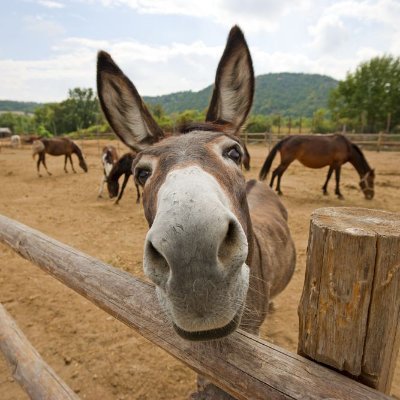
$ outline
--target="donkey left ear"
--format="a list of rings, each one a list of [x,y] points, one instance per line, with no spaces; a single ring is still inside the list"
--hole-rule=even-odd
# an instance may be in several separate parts
[[[236,133],[237,133],[245,121],[251,107],[253,99],[255,82],[251,56],[243,34],[241,30],[238,26],[234,26],[230,31],[225,50],[218,66],[213,94],[207,114],[206,121],[211,122],[226,122],[232,125]]]
[[[108,53],[101,51],[98,53],[97,72],[97,84],[99,100],[105,116],[111,127],[117,135],[128,147],[138,152],[158,141],[163,138],[164,134],[151,115],[132,82],[128,79],[116,64]]]

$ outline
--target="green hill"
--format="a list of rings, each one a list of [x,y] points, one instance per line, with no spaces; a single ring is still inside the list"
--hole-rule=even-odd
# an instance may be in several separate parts
[[[7,112],[19,112],[32,113],[34,112],[36,108],[40,107],[42,105],[41,103],[31,102],[24,102],[5,100],[0,100],[0,111]]]
[[[332,78],[323,75],[296,73],[272,73],[256,77],[256,90],[252,113],[268,115],[273,114],[280,114],[284,116],[290,116],[297,117],[299,116],[310,117],[316,109],[327,107],[329,91],[336,87],[338,82]],[[192,109],[202,111],[207,108],[212,91],[211,85],[198,92],[188,91],[178,92],[160,96],[145,96],[144,100],[151,104],[158,104],[162,105],[166,113],[181,112],[185,110]],[[32,102],[23,102],[0,100],[0,111],[9,111],[32,112],[43,104]]]
[[[330,90],[336,87],[338,82],[332,78],[323,75],[296,73],[272,73],[256,77],[256,92],[252,112],[256,114],[262,114],[266,115],[278,113],[287,116],[301,116],[310,117],[316,109],[326,107]],[[212,92],[212,85],[198,92],[187,91],[174,93],[162,96],[144,97],[145,101],[151,104],[161,104],[167,114],[174,112],[179,112],[189,109],[205,110],[207,106]]]

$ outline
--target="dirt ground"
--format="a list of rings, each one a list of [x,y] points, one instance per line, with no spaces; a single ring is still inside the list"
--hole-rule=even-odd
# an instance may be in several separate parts
[[[128,328],[14,253],[4,245],[0,245],[0,300],[41,355],[72,388],[84,399],[185,399],[195,389],[195,374],[188,368]],[[131,181],[119,206],[106,197],[97,200],[97,192],[102,172],[99,155],[102,144],[92,140],[81,144],[88,161],[89,171],[86,175],[81,171],[75,174],[63,172],[63,158],[48,157],[48,166],[53,176],[37,177],[29,145],[22,149],[2,148],[0,154],[0,212],[63,242],[137,276],[143,277],[142,266],[143,243],[147,228],[141,205],[135,205],[135,191]],[[262,338],[296,352],[298,329],[297,308],[303,285],[310,214],[314,209],[325,206],[358,206],[400,212],[400,152],[367,152],[366,156],[370,164],[376,168],[376,192],[373,201],[366,201],[358,188],[358,176],[350,165],[344,165],[342,176],[342,191],[346,200],[339,201],[333,194],[333,179],[330,184],[330,196],[322,196],[321,189],[327,171],[307,169],[296,162],[287,171],[282,180],[283,201],[289,212],[290,226],[297,250],[297,267],[291,283],[275,302],[275,310],[262,326]],[[6,363],[0,355],[0,400],[19,400],[29,398],[13,379]],[[251,171],[245,174],[249,178],[256,178],[268,149],[263,146],[249,146],[252,162]],[[393,395],[400,398],[400,370],[398,361],[392,391]],[[126,150],[118,143],[120,154]]]

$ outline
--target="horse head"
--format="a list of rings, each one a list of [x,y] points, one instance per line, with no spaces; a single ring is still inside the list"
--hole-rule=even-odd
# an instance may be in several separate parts
[[[363,192],[366,199],[369,200],[373,199],[374,195],[374,184],[375,174],[374,169],[371,169],[362,177],[359,183],[360,187]]]

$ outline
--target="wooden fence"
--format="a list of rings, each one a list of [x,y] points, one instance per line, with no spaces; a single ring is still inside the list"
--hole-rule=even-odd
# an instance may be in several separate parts
[[[6,217],[0,215],[0,241],[8,245],[23,257],[35,264],[45,271],[189,366],[238,399],[361,399],[390,399],[386,395],[306,358],[289,352],[240,330],[219,342],[197,343],[189,342],[179,337],[165,319],[158,303],[153,286],[115,268],[46,236],[39,232]],[[346,371],[349,364],[346,360],[348,350],[365,349],[357,360],[364,364],[369,356],[376,356],[376,352],[369,354],[365,341],[379,337],[373,330],[377,328],[368,317],[370,309],[385,321],[385,329],[379,326],[378,333],[384,332],[385,350],[376,367],[369,376],[376,378],[389,371],[384,390],[387,394],[400,340],[398,329],[393,329],[393,321],[397,322],[400,306],[400,278],[400,215],[366,210],[354,212],[344,208],[341,213],[334,209],[322,209],[313,215],[311,224],[306,279],[302,300],[301,327],[299,350],[303,354]],[[326,342],[322,316],[327,315],[335,318],[335,306],[339,302],[341,306],[339,318],[345,319],[334,330],[342,342]],[[348,273],[342,285],[335,281],[338,277],[332,269],[335,264],[334,260],[344,270],[356,270],[354,274]],[[346,259],[342,244],[349,243],[349,237],[353,238],[358,251]],[[362,297],[362,318],[352,319],[353,314],[344,315],[348,309],[356,311]],[[366,264],[358,262],[364,245],[368,245],[368,255],[362,259]],[[330,304],[329,296],[322,297],[326,290],[335,292],[334,302]],[[367,371],[362,370],[356,379],[363,379]],[[322,279],[319,271],[324,269],[327,279]],[[388,256],[377,250],[391,249]],[[340,331],[341,326],[345,327],[346,341]],[[325,347],[329,347],[329,356],[324,357]],[[314,249],[319,249],[320,258],[316,257]],[[370,386],[377,386],[373,382],[364,379]],[[346,359],[340,365],[335,358]],[[374,366],[373,362],[366,362],[367,367]],[[328,265],[318,271],[318,265]],[[389,308],[386,296],[391,299]],[[358,346],[348,346],[355,341]],[[32,380],[31,385],[41,384]],[[375,252],[370,250],[374,244]]]
[[[344,135],[354,143],[364,148],[377,151],[386,150],[400,150],[400,134],[393,134],[379,133],[375,134],[365,133],[347,133]],[[289,136],[288,134],[278,134],[266,132],[262,133],[251,133],[243,132],[242,137],[246,144],[264,144],[270,148],[283,138]]]

